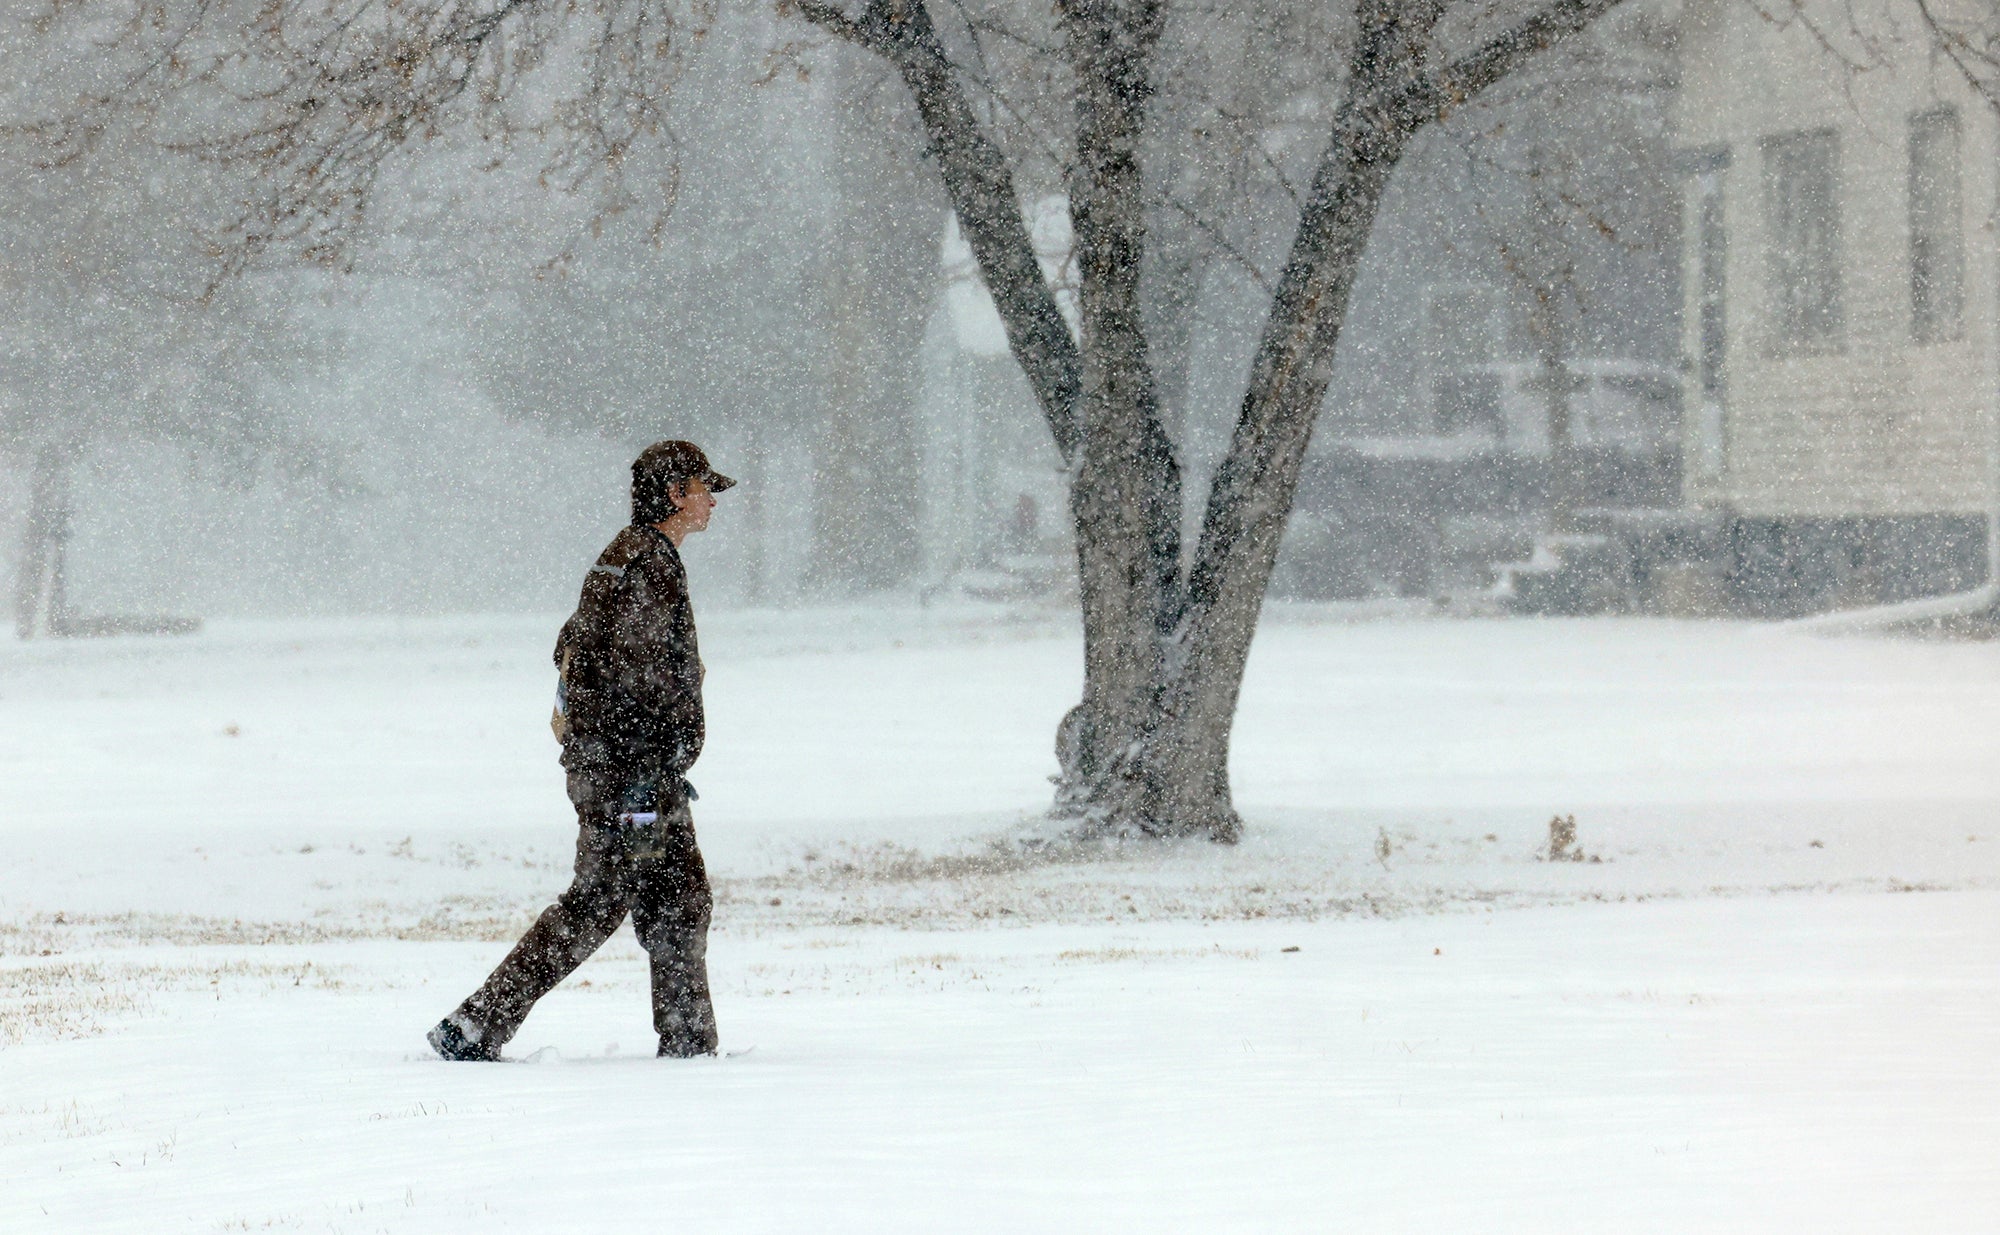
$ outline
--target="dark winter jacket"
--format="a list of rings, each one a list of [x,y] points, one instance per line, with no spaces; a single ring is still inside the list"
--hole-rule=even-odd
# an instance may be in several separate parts
[[[706,731],[701,691],[703,675],[684,566],[670,538],[651,526],[631,525],[618,533],[586,575],[577,609],[562,628],[553,654],[563,683],[558,734],[564,739],[563,766],[614,795],[648,782],[660,785],[665,799],[680,796],[682,778],[700,754]]]

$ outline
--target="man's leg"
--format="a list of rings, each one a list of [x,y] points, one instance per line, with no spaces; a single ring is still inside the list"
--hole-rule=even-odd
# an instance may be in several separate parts
[[[624,839],[584,802],[579,802],[579,839],[574,878],[569,888],[544,912],[489,977],[445,1020],[471,1049],[465,1057],[498,1059],[500,1048],[512,1038],[536,1002],[556,986],[601,945],[623,920],[630,901],[631,859]],[[432,1043],[443,1053],[452,1054],[434,1038]]]
[[[634,854],[636,875],[632,909],[635,931],[650,958],[655,1029],[660,1033],[660,1055],[681,1057],[715,1053],[719,1042],[706,969],[706,941],[712,913],[712,895],[688,809],[684,804],[663,819],[650,844]]]

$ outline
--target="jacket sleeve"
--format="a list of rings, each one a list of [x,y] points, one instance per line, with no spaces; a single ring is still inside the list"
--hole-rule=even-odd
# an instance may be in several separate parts
[[[702,668],[694,638],[694,629],[685,573],[673,562],[655,557],[631,572],[610,623],[609,640],[614,677],[637,709],[644,746],[663,772],[677,776],[684,774],[700,754],[705,728],[701,694]]]

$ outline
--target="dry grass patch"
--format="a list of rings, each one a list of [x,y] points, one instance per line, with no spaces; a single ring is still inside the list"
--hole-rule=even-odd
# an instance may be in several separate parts
[[[1057,954],[1057,961],[1064,963],[1117,963],[1138,961],[1204,959],[1220,957],[1250,960],[1260,957],[1260,950],[1253,948],[1224,948],[1220,944],[1205,948],[1152,949],[1127,947],[1104,947],[1065,950]]]
[[[308,961],[289,964],[234,959],[210,964],[74,961],[58,959],[0,967],[0,1046],[32,1040],[73,1039],[102,1033],[105,1021],[145,1014],[157,995],[207,991],[218,999],[288,987],[321,990],[344,989],[344,972]]]

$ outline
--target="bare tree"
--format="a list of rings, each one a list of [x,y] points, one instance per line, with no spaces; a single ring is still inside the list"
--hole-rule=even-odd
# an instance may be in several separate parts
[[[906,90],[940,180],[1069,474],[1085,637],[1085,693],[1061,725],[1059,809],[1106,830],[1233,840],[1241,831],[1227,779],[1230,733],[1247,656],[1365,249],[1391,175],[1416,137],[1583,29],[1621,0],[1358,0],[1349,8],[1270,2],[1232,7],[1130,0],[929,4],[928,0],[780,0],[780,10],[880,59]],[[52,149],[87,151],[111,111],[140,106],[163,142],[250,173],[254,189],[218,241],[226,270],[281,251],[335,262],[394,151],[411,145],[470,165],[513,151],[529,151],[564,188],[595,190],[594,220],[640,206],[658,218],[675,187],[663,101],[713,14],[706,0],[129,0],[130,25],[109,55],[125,67],[34,130]],[[1193,544],[1182,544],[1182,462],[1162,412],[1160,323],[1141,287],[1158,221],[1171,210],[1232,259],[1258,263],[1230,231],[1242,198],[1225,169],[1262,162],[1289,202],[1291,243],[1274,261],[1263,331]],[[1027,214],[1046,175],[1068,200],[1079,316],[1074,333],[1035,252]],[[1147,175],[1146,164],[1198,129],[1218,142],[1195,179]],[[1186,69],[1231,38],[1226,82]],[[1278,130],[1311,137],[1303,166],[1287,166]],[[809,63],[811,47],[779,46],[774,63]],[[1313,37],[1282,44],[1286,24]]]
[[[893,63],[911,91],[951,200],[1059,448],[1069,463],[1086,641],[1085,696],[1062,724],[1060,806],[1113,828],[1231,840],[1241,831],[1228,786],[1228,742],[1248,651],[1313,427],[1326,391],[1350,293],[1390,175],[1414,137],[1616,6],[1617,0],[1557,0],[1495,15],[1494,6],[1364,1],[1356,6],[1329,126],[1272,299],[1228,452],[1215,477],[1192,554],[1179,543],[1180,469],[1163,425],[1137,283],[1147,241],[1139,157],[1153,95],[1153,57],[1170,14],[1159,0],[1065,0],[1056,6],[1057,29],[1071,73],[1074,115],[1066,177],[1079,279],[1080,331],[1072,338],[1036,265],[1007,159],[979,120],[955,61],[927,6],[917,0],[876,0],[862,8],[796,0],[802,16]]]

